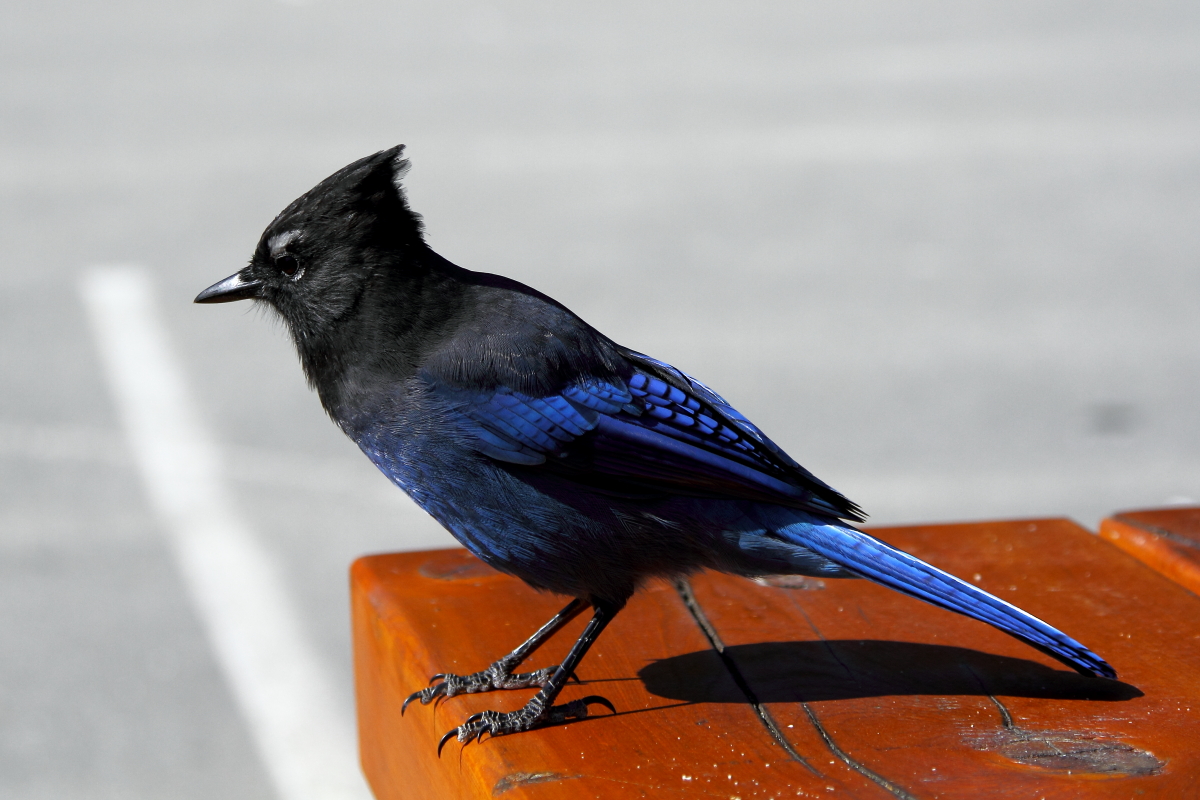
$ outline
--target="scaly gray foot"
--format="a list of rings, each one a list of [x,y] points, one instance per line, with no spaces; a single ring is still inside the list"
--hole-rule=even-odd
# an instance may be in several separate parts
[[[464,676],[453,674],[436,674],[430,680],[440,682],[413,693],[407,698],[402,706],[402,713],[413,700],[419,700],[422,705],[427,705],[440,697],[449,698],[459,694],[463,694],[534,687],[543,688],[547,685],[558,667],[553,666],[526,673],[512,673],[505,659],[501,659],[482,671]]]
[[[522,709],[512,712],[485,711],[472,715],[460,726],[446,733],[439,742],[438,749],[439,756],[444,745],[452,737],[463,743],[481,739],[484,734],[497,736],[527,731],[539,727],[556,724],[572,719],[582,719],[588,716],[588,705],[594,703],[602,705],[616,714],[615,707],[607,699],[600,696],[590,696],[561,705],[546,708],[543,693],[538,693]]]

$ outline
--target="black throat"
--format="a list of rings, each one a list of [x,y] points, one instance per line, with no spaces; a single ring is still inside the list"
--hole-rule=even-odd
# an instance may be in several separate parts
[[[332,322],[310,331],[291,324],[293,339],[308,382],[316,390],[325,409],[339,424],[378,393],[393,391],[415,373],[426,357],[459,326],[467,300],[466,286],[456,273],[465,272],[423,247],[404,261],[375,269],[364,281],[352,308]]]

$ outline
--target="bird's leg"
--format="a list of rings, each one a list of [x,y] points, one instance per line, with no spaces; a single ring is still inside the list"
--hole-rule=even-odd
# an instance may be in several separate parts
[[[527,673],[514,674],[513,670],[555,633],[579,614],[589,605],[586,601],[576,598],[511,653],[494,662],[486,670],[463,676],[441,673],[433,676],[430,680],[440,682],[413,693],[405,700],[401,710],[401,714],[413,700],[419,700],[424,706],[439,697],[452,697],[458,694],[483,692],[496,690],[546,686],[557,667],[553,666]]]
[[[555,724],[570,719],[582,719],[588,715],[588,704],[595,703],[603,705],[615,714],[615,709],[607,699],[593,695],[558,706],[551,705],[580,661],[598,636],[623,606],[593,600],[594,615],[562,663],[557,667],[538,693],[521,710],[504,713],[490,710],[472,715],[460,726],[444,735],[438,746],[439,755],[444,744],[453,736],[464,743],[481,738],[484,733],[496,736],[526,731],[540,726]]]

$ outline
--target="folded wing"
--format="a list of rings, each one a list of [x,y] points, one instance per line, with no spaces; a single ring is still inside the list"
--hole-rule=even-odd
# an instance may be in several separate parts
[[[512,464],[538,466],[571,474],[582,482],[635,493],[668,493],[737,498],[775,503],[841,519],[861,521],[860,509],[799,465],[715,392],[676,368],[633,351],[623,351],[631,370],[623,378],[581,378],[550,395],[534,397],[504,386],[481,391],[430,382],[476,450],[492,458]]]

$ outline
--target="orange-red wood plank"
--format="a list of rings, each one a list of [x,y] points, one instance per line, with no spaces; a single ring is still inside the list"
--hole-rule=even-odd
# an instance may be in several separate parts
[[[915,601],[866,582],[827,581],[821,590],[769,589],[706,575],[694,581],[695,592],[734,659],[780,722],[799,726],[817,721],[847,757],[916,797],[962,797],[967,786],[986,797],[1185,797],[1200,789],[1200,600],[1066,519],[875,530],[875,534],[1030,611],[1095,649],[1117,669],[1120,684],[1077,676],[1051,658],[983,624]]]
[[[727,797],[825,796],[891,797],[849,769],[815,772],[787,757],[744,701],[675,591],[658,583],[637,595],[600,638],[577,673],[583,685],[568,684],[561,701],[603,693],[621,712],[613,718],[603,708],[589,720],[463,746],[451,740],[439,760],[435,745],[442,734],[479,710],[515,710],[531,696],[532,690],[460,696],[433,707],[411,706],[402,718],[399,710],[405,697],[439,671],[473,672],[512,649],[562,606],[562,599],[535,593],[520,582],[489,569],[461,550],[367,557],[356,562],[352,570],[356,672],[361,757],[367,778],[379,800],[482,797],[527,798]],[[689,652],[703,664],[699,675],[680,674],[677,681],[701,680],[724,702],[697,704],[657,696],[647,691],[637,673],[649,665]],[[582,619],[565,630],[532,659],[531,667],[557,663],[582,628]],[[819,747],[813,735],[803,745]]]
[[[1101,536],[1161,573],[1200,595],[1200,507],[1184,507],[1123,512],[1103,521],[1100,530]]]
[[[363,767],[379,800],[446,797],[562,798],[687,797],[1179,797],[1200,794],[1200,624],[1200,599],[1067,520],[1041,520],[881,530],[875,533],[1041,616],[1110,659],[1122,683],[1079,677],[1054,660],[984,625],[861,581],[808,582],[808,588],[780,588],[718,574],[696,575],[691,582],[699,612],[726,647],[723,661],[675,588],[659,582],[636,596],[594,646],[562,700],[600,693],[617,705],[616,717],[600,709],[588,720],[462,747],[452,741],[438,760],[436,739],[476,710],[518,708],[531,690],[457,697],[435,707],[411,706],[402,719],[399,705],[434,672],[479,670],[517,644],[562,606],[563,599],[533,592],[516,580],[493,572],[460,550],[376,556],[357,561],[352,572],[357,689]],[[729,671],[730,662],[771,717],[799,761],[779,746]],[[579,619],[532,659],[530,668],[556,663],[582,627]]]

